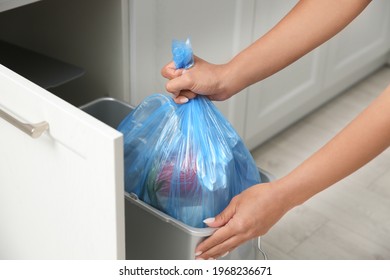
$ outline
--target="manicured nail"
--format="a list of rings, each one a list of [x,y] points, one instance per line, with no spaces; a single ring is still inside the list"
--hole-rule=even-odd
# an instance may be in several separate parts
[[[221,258],[226,257],[229,253],[229,251],[226,252],[226,253],[219,257]]]
[[[188,98],[184,96],[180,96],[179,98],[178,96],[178,101],[180,104],[184,104],[188,102],[190,100]]]
[[[208,218],[202,221],[205,223],[207,223],[205,224],[211,223],[215,221],[215,218],[213,217],[209,218]]]
[[[200,251],[196,252],[195,253],[195,257],[196,257],[202,254],[202,252]]]

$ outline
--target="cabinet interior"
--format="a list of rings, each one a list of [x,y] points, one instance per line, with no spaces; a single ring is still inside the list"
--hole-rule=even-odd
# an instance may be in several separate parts
[[[124,60],[125,52],[123,37],[122,1],[85,0],[81,1],[73,0],[53,0],[51,1],[40,1],[0,13],[0,63],[21,75],[40,85],[61,98],[76,106],[82,105],[100,97],[109,96],[122,100],[126,99],[124,75],[123,69],[125,64]]]

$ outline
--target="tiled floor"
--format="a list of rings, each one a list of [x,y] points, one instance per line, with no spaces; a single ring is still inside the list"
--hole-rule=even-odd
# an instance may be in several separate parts
[[[282,218],[262,239],[262,246],[270,259],[390,259],[390,149],[387,149],[384,153],[349,177],[343,180],[317,195],[302,205],[293,209]],[[278,177],[285,175],[334,136],[341,129],[369,104],[384,88],[390,84],[390,67],[384,67],[373,74],[313,113],[253,151],[254,158],[259,166]]]

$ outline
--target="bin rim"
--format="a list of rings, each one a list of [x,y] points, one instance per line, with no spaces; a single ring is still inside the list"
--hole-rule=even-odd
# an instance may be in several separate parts
[[[146,203],[140,199],[138,197],[135,193],[129,193],[125,191],[125,199],[134,204],[135,204],[144,210],[148,212],[161,220],[174,226],[192,235],[193,236],[197,236],[204,237],[212,235],[218,228],[213,228],[209,227],[203,228],[198,228],[190,226],[172,217],[165,213]],[[274,176],[268,172],[258,167],[259,172],[267,178],[267,182],[274,180]]]
[[[132,193],[125,192],[125,198],[130,202],[134,204],[163,221],[172,225],[194,236],[198,236],[203,237],[209,236],[219,228],[198,228],[190,226],[174,218],[159,210],[139,199],[136,194]]]
[[[79,107],[79,109],[84,110],[89,107],[99,103],[103,101],[107,101],[119,103],[123,105],[132,109],[133,109],[136,107],[124,101],[119,100],[115,98],[109,97],[102,97],[100,98],[94,99],[94,100],[87,103]]]

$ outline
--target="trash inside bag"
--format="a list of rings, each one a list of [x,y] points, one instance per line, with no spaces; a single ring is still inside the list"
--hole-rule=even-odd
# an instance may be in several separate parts
[[[125,186],[127,192],[134,193],[142,200],[147,203],[190,226],[197,227],[204,227],[203,219],[218,215],[228,205],[231,199],[245,189],[260,182],[259,172],[251,155],[234,129],[208,98],[200,95],[183,105],[176,104],[171,97],[163,94],[155,94],[148,97],[129,114],[121,123],[118,128],[124,135]]]

